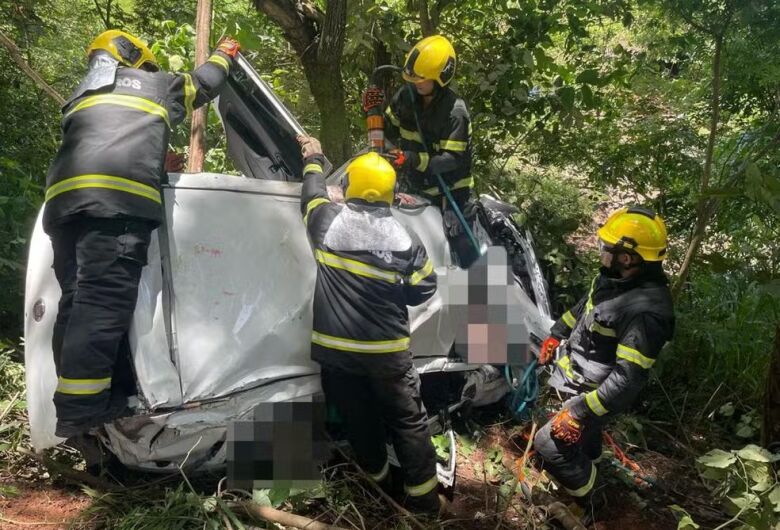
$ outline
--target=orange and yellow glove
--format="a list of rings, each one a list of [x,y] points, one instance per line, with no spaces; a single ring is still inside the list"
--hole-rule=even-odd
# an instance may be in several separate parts
[[[574,444],[580,441],[582,433],[582,426],[580,422],[573,418],[569,409],[563,409],[555,415],[552,420],[551,433],[553,438],[568,444]]]
[[[219,51],[233,58],[234,58],[240,50],[240,45],[238,41],[231,37],[226,37],[221,40],[216,49],[216,51]]]
[[[555,354],[556,350],[560,344],[560,341],[556,338],[552,336],[548,336],[544,341],[541,346],[538,360],[538,364],[543,366],[547,365],[553,361]]]

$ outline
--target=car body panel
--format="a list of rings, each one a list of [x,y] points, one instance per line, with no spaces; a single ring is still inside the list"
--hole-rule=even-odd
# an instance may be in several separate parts
[[[132,403],[136,414],[106,426],[101,439],[125,466],[172,472],[190,455],[189,465],[208,467],[224,465],[226,423],[248,416],[259,402],[310,400],[320,390],[318,365],[310,360],[311,308],[316,269],[300,212],[300,185],[289,172],[296,164],[292,162],[283,170],[256,169],[252,177],[215,174],[171,174],[163,190],[165,221],[154,233],[139,287],[138,302],[128,337],[138,392]],[[62,441],[54,436],[55,414],[52,398],[57,383],[50,345],[60,292],[52,267],[52,248],[39,217],[31,239],[25,298],[25,356],[29,415],[32,442],[37,451]],[[435,267],[440,285],[438,293],[421,306],[410,308],[411,348],[420,373],[447,372],[475,373],[481,366],[465,364],[453,349],[455,331],[441,293],[446,292],[453,267],[438,208],[429,206],[409,209],[393,208],[393,215],[422,240]],[[245,115],[242,141],[231,150],[231,156],[253,163],[244,150],[267,140],[246,132],[278,127],[274,141],[252,149],[268,162],[280,156],[289,157],[298,123],[274,106],[276,114],[255,121]],[[551,323],[518,283],[510,287],[510,299],[524,310],[526,331],[537,339],[545,337]],[[489,385],[493,402],[508,391],[508,384]],[[229,102],[224,93],[219,107],[242,108]],[[223,117],[229,140],[237,134]],[[285,178],[273,179],[281,170]]]

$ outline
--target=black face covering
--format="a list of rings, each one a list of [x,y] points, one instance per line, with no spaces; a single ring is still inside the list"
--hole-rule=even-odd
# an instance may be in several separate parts
[[[623,250],[614,249],[616,250],[609,251],[612,255],[611,263],[607,270],[608,276],[614,278],[622,278],[622,274],[623,272],[638,268],[642,268],[645,263],[642,259],[637,263],[629,265],[624,265],[618,261],[618,257],[623,254],[633,256],[633,255]]]

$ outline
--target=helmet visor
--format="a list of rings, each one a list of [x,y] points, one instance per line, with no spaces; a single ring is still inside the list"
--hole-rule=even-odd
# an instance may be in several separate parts
[[[599,251],[602,253],[608,253],[613,254],[617,251],[615,246],[608,243],[601,239],[598,240],[599,244]]]

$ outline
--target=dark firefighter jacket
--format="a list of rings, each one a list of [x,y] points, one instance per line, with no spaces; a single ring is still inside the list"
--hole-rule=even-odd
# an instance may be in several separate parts
[[[409,350],[410,336],[407,305],[419,305],[432,296],[436,289],[436,275],[423,245],[394,218],[389,208],[353,200],[345,205],[332,203],[328,198],[322,171],[323,158],[316,156],[305,159],[301,206],[318,269],[313,306],[312,359],[326,367],[355,374],[386,377],[400,376],[412,366]]]
[[[667,279],[659,264],[647,264],[641,274],[633,278],[617,279],[609,277],[604,269],[592,282],[590,292],[556,322],[552,329],[552,335],[559,339],[567,339],[563,354],[556,362],[556,369],[550,381],[550,385],[566,394],[580,395],[570,405],[572,414],[577,418],[598,417],[627,410],[647,381],[649,370],[655,362],[663,345],[673,336],[674,324],[673,306]]]
[[[44,229],[64,222],[76,215],[107,218],[124,217],[140,218],[158,225],[162,219],[160,180],[164,172],[164,162],[171,129],[197,108],[215,97],[226,80],[233,60],[221,52],[214,52],[206,62],[191,73],[173,74],[161,71],[153,72],[127,67],[117,68],[113,84],[81,94],[63,107],[62,143],[47,175],[45,198]]]
[[[395,94],[385,110],[385,136],[400,149],[418,154],[412,159],[415,167],[409,174],[409,181],[415,191],[434,197],[441,195],[435,174],[439,174],[452,191],[463,190],[458,195],[468,195],[468,191],[473,185],[473,180],[470,176],[472,151],[471,138],[471,124],[468,110],[464,101],[448,88],[437,88],[433,100],[427,107],[423,108],[422,99],[413,89],[409,90],[408,85],[404,85]],[[421,140],[415,116],[416,111],[425,142],[425,146]]]

